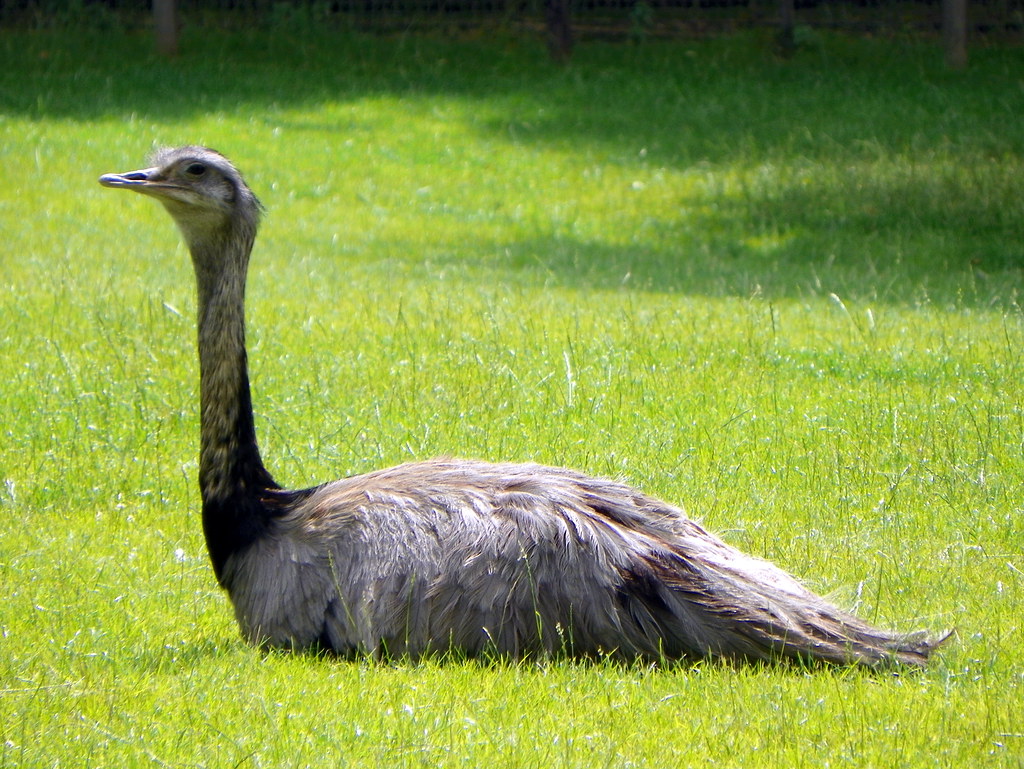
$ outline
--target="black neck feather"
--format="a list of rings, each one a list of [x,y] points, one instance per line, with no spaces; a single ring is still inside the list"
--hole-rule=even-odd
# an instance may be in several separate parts
[[[244,550],[266,532],[272,513],[263,501],[268,493],[280,488],[263,465],[256,439],[245,345],[244,296],[245,272],[251,242],[226,240],[216,253],[192,249],[199,290],[198,346],[200,362],[201,438],[199,480],[203,503],[203,524],[208,550],[218,579],[222,579],[225,563],[232,554]]]

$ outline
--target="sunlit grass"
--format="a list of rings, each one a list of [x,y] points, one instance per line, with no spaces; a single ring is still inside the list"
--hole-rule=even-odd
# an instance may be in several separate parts
[[[1024,453],[1022,274],[1024,110],[1019,49],[978,49],[967,74],[947,75],[930,45],[826,38],[822,48],[779,63],[757,39],[582,47],[569,70],[552,68],[533,44],[275,35],[207,36],[191,29],[178,63],[146,59],[146,38],[0,35],[0,363],[5,376],[0,465],[0,583],[8,600],[0,617],[0,766],[690,766],[1018,766],[1020,751]],[[909,677],[687,665],[654,670],[568,663],[493,667],[453,662],[387,666],[257,654],[243,645],[207,564],[197,514],[194,292],[188,258],[167,215],[151,202],[99,188],[98,174],[139,167],[152,144],[211,144],[235,158],[268,208],[250,275],[249,335],[257,424],[267,461],[280,481],[298,486],[438,453],[548,462],[623,478],[685,507],[736,545],[774,560],[876,623],[959,631],[928,671]]]

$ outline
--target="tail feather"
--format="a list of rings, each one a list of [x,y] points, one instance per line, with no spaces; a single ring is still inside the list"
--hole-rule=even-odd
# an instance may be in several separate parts
[[[677,551],[668,557],[647,560],[651,572],[648,584],[661,586],[655,591],[631,591],[633,616],[646,615],[645,626],[657,626],[661,643],[671,643],[670,653],[700,653],[748,661],[789,659],[843,665],[855,664],[873,668],[892,666],[924,667],[931,653],[951,635],[934,637],[923,631],[900,633],[880,629],[842,610],[807,589],[789,575],[768,562],[748,556],[712,538],[713,556],[701,552],[701,558],[686,557]]]

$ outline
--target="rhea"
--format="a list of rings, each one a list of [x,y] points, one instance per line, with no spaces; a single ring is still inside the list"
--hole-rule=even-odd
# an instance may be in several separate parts
[[[255,436],[245,342],[244,297],[248,264],[263,207],[229,159],[207,147],[187,146],[158,151],[147,169],[101,176],[103,186],[136,191],[159,200],[176,222],[189,248],[197,282],[201,412],[199,479],[205,540],[216,578],[229,595],[244,639],[257,646],[414,659],[430,654],[543,658],[561,656],[651,660],[713,657],[744,661],[788,659],[869,666],[922,665],[940,641],[924,632],[901,634],[875,628],[814,594],[772,563],[741,553],[688,518],[681,509],[621,483],[555,467],[443,458],[405,464],[300,490],[283,490],[264,466]]]

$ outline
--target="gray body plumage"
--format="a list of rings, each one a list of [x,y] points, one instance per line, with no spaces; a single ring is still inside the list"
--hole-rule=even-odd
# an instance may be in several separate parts
[[[463,654],[611,656],[652,660],[712,656],[743,660],[805,659],[844,664],[923,664],[938,641],[922,633],[902,635],[876,629],[816,596],[771,563],[740,553],[687,518],[683,511],[622,484],[560,468],[451,459],[411,463],[298,491],[281,490],[264,468],[255,441],[246,364],[243,314],[245,275],[260,212],[259,202],[224,156],[206,148],[186,147],[157,153],[152,169],[100,177],[105,186],[131,188],[158,198],[176,220],[190,248],[198,284],[201,411],[200,483],[204,529],[215,573],[231,599],[244,637],[253,644],[300,650],[418,656],[452,650]]]

